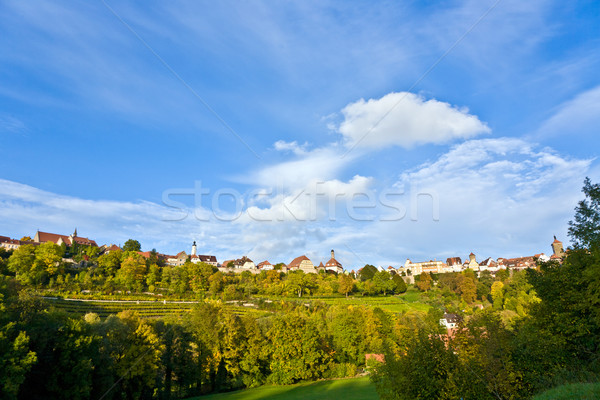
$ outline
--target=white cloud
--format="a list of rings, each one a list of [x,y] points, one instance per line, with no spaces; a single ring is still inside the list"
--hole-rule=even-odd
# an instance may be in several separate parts
[[[284,152],[289,151],[296,155],[302,156],[306,154],[306,149],[308,145],[307,143],[300,145],[295,141],[291,142],[287,142],[280,140],[276,142],[275,141],[274,146],[275,150]]]
[[[129,236],[140,240],[145,249],[154,247],[163,252],[174,252],[187,249],[192,240],[198,240],[202,251],[216,255],[220,260],[248,255],[256,261],[288,262],[295,256],[306,254],[316,262],[326,259],[329,250],[333,247],[346,268],[357,268],[366,263],[399,265],[407,257],[418,260],[467,255],[472,250],[480,257],[518,256],[550,251],[549,244],[554,233],[567,243],[566,228],[578,200],[583,179],[590,171],[591,161],[564,157],[552,149],[539,147],[520,139],[501,138],[468,141],[453,147],[434,161],[416,167],[400,175],[394,191],[400,195],[389,197],[383,205],[379,195],[387,190],[372,178],[357,175],[346,181],[338,179],[314,180],[280,189],[256,185],[256,192],[266,195],[264,200],[244,199],[242,216],[233,221],[219,221],[213,217],[206,221],[197,221],[191,209],[184,220],[168,222],[182,214],[157,203],[89,200],[56,194],[6,180],[0,180],[0,218],[7,226],[22,227],[23,231],[0,233],[11,236],[32,235],[35,229],[69,233],[76,226],[81,233],[102,242],[123,243]],[[359,216],[368,216],[365,220],[354,217],[348,207],[354,194],[370,193],[374,203]],[[391,206],[407,212],[394,220],[386,222]],[[439,199],[439,221],[433,221],[434,207],[431,199]],[[418,197],[414,210],[410,197],[416,193],[433,194]],[[212,210],[202,208],[197,215],[212,216]]]
[[[464,139],[473,137],[477,135],[490,132],[489,128],[475,116],[469,114],[467,109],[454,107],[450,104],[433,99],[427,100],[421,96],[407,92],[392,92],[379,99],[360,100],[346,106],[342,111],[345,120],[339,125],[338,130],[344,137],[348,146],[356,146],[374,148],[379,148],[394,145],[410,148],[416,145],[431,143],[437,144],[446,143],[456,139]]]
[[[299,156],[295,156],[288,161],[283,162],[265,167],[252,173],[247,177],[241,177],[236,180],[250,182],[261,187],[282,187],[288,189],[295,189],[302,188],[311,182],[316,181],[326,181],[336,178],[342,169],[355,158],[359,154],[354,154],[348,157],[341,158],[342,154],[339,147],[335,145],[323,147],[304,152]],[[293,144],[281,142],[276,143],[286,143],[278,145],[285,147],[293,147]]]
[[[385,229],[414,244],[407,251],[418,255],[431,257],[456,255],[464,257],[470,250],[481,256],[508,256],[531,255],[538,252],[549,252],[549,241],[555,233],[567,243],[566,233],[567,221],[572,218],[574,207],[581,196],[580,191],[583,180],[591,165],[591,160],[573,159],[567,158],[548,148],[540,149],[524,140],[509,138],[500,138],[468,141],[454,147],[435,162],[424,164],[413,170],[402,174],[398,184],[419,192],[436,194],[439,199],[439,222],[432,222],[429,198],[419,202],[418,219],[403,225],[385,224]]]
[[[554,137],[559,135],[578,136],[597,134],[597,128],[600,124],[600,85],[596,87],[579,94],[575,98],[560,105],[556,113],[552,116],[542,125],[538,131],[538,137]]]

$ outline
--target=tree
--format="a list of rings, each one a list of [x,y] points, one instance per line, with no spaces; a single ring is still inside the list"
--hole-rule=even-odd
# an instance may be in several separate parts
[[[33,284],[41,282],[43,271],[38,271],[33,268],[35,259],[35,245],[22,245],[12,253],[8,261],[8,270],[16,274],[16,279],[23,284]]]
[[[392,278],[392,279],[394,283],[394,293],[398,294],[405,293],[407,289],[407,286],[404,280],[400,275],[396,274],[394,274]]]
[[[342,274],[338,277],[339,284],[338,291],[341,294],[345,294],[346,298],[348,297],[348,293],[349,293],[353,290],[354,286],[354,280],[350,275]]]
[[[331,361],[331,350],[327,341],[320,336],[314,320],[297,313],[290,313],[275,317],[267,336],[272,344],[270,355],[270,367],[272,372],[270,379],[274,384],[290,384],[300,381],[320,378],[328,368]]]
[[[476,279],[474,275],[473,271],[468,269],[459,275],[457,279],[458,283],[458,289],[460,293],[463,300],[469,304],[475,301],[477,293]]]
[[[0,329],[0,372],[0,398],[7,399],[16,399],[21,385],[25,380],[26,375],[37,360],[36,352],[30,351],[29,338],[24,331],[20,331],[16,328],[15,323],[10,323]]]
[[[503,289],[504,285],[501,281],[496,281],[492,284],[491,291],[491,295],[494,309],[498,310],[502,310],[503,307],[504,295]]]
[[[104,274],[108,276],[112,275],[114,276],[121,265],[121,260],[123,256],[123,253],[120,249],[115,251],[110,251],[109,253],[101,255],[98,259],[98,264]]]
[[[367,264],[360,270],[359,275],[359,279],[362,281],[371,280],[377,271],[377,269],[375,266]]]
[[[425,272],[422,272],[419,277],[419,279],[416,283],[416,286],[422,291],[427,291],[431,289],[432,285],[432,279],[430,274]]]
[[[385,362],[377,365],[372,376],[377,391],[381,399],[388,400],[397,400],[457,398],[448,396],[449,381],[456,364],[456,357],[451,350],[447,348],[440,336],[425,330],[420,330],[417,334],[409,337],[401,344],[401,349],[398,353],[388,350],[384,352]]]
[[[140,255],[134,252],[128,252],[126,255],[117,274],[117,278],[121,285],[123,285],[126,289],[140,292],[143,290],[145,282],[146,266],[145,259]]]
[[[124,252],[131,251],[141,251],[141,245],[139,241],[132,239],[128,239],[123,246],[122,249]]]
[[[386,271],[379,271],[374,274],[372,280],[377,292],[382,293],[386,295],[388,291],[392,291],[395,286],[394,280],[392,282],[390,274]]]
[[[600,185],[591,183],[590,179],[586,177],[582,191],[585,195],[585,199],[580,201],[575,209],[575,214],[574,221],[570,221],[568,233],[576,247],[583,248],[588,248],[593,245],[598,246],[600,243]]]
[[[63,255],[63,251],[61,247],[51,242],[47,242],[38,246],[35,252],[35,260],[36,268],[43,270],[48,277],[54,276],[58,273],[60,264],[62,260]]]

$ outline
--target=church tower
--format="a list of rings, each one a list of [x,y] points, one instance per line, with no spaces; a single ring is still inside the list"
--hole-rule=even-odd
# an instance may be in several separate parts
[[[195,256],[197,253],[197,249],[196,242],[194,241],[192,246],[191,255],[191,256]]]

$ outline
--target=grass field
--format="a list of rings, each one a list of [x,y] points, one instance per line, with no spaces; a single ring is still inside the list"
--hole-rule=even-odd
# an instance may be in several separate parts
[[[581,400],[587,400],[600,399],[600,383],[578,383],[574,384],[569,384],[560,386],[549,390],[534,397],[532,400],[570,400],[574,399]]]
[[[283,386],[265,386],[233,392],[197,397],[193,399],[200,400],[307,400],[327,399],[338,400],[374,400],[379,399],[374,386],[367,377],[327,381],[322,381],[314,383],[304,383],[295,385]]]
[[[410,301],[401,296],[388,296],[386,297],[349,297],[348,299],[344,298],[327,298],[311,299],[314,301],[321,301],[327,304],[334,305],[349,305],[375,307],[378,307],[384,310],[396,313],[410,311],[422,311],[427,312],[431,306],[418,301]]]
[[[294,297],[285,297],[280,299],[290,301],[300,301],[305,303],[312,302],[322,302],[331,305],[350,305],[357,306],[378,307],[386,311],[397,313],[411,311],[421,311],[426,312],[432,307],[422,301],[422,294],[415,290],[410,290],[403,294],[396,296],[375,296],[371,297],[357,296],[351,296],[347,298],[340,296],[325,297],[319,296],[308,296],[300,298]],[[267,296],[259,296],[263,298],[274,298]]]

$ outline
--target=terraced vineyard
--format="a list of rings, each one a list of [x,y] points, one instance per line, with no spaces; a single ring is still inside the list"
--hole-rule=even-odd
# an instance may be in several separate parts
[[[46,298],[53,308],[75,315],[84,315],[87,313],[97,313],[101,318],[105,318],[112,314],[116,314],[122,311],[129,310],[136,311],[142,318],[156,318],[181,315],[190,311],[200,302],[166,301],[131,301],[109,300],[83,300],[52,298]],[[225,310],[238,315],[249,314],[264,315],[269,313],[252,307],[246,307],[239,305],[228,304],[224,306]]]

